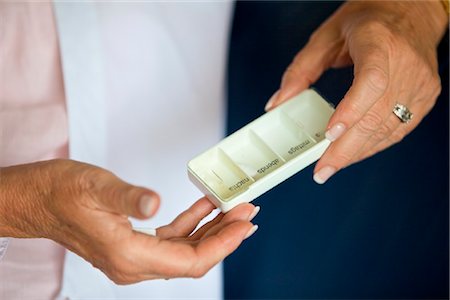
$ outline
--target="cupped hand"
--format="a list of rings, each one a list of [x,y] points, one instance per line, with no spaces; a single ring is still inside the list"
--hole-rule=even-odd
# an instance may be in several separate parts
[[[283,76],[281,87],[272,97],[266,106],[266,110],[271,109],[307,88],[319,78],[325,70],[331,67],[341,67],[354,64],[354,79],[350,88],[338,106],[327,127],[326,137],[333,142],[316,165],[314,178],[316,182],[323,183],[341,169],[375,154],[400,141],[417,126],[433,107],[441,89],[440,79],[438,74],[436,48],[447,28],[448,17],[439,1],[357,1],[345,3],[325,22],[313,33],[308,43],[297,55]],[[414,114],[410,123],[404,123],[392,112],[396,103],[404,105]]]
[[[127,284],[156,278],[197,277],[203,276],[206,272],[236,249],[244,239],[251,235],[258,228],[250,222],[259,209],[250,204],[241,204],[226,214],[221,214],[195,231],[198,223],[211,213],[215,208],[205,197],[199,200],[179,216],[170,224],[157,229],[157,236],[151,236],[133,230],[128,216],[144,219],[156,214],[159,204],[159,198],[156,193],[148,189],[127,184],[108,171],[91,165],[68,160],[54,160],[1,169],[0,194],[0,236],[25,237],[40,237],[52,239],[79,255],[106,274],[110,279],[119,284]]]

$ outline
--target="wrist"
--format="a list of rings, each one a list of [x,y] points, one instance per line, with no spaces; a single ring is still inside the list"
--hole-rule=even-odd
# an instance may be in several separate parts
[[[430,40],[436,47],[448,28],[448,15],[443,6],[441,1],[437,0],[413,1],[381,1],[367,0],[365,1],[352,1],[346,4],[352,4],[356,6],[356,11],[362,13],[361,17],[364,19],[371,18],[374,12],[379,12],[377,14],[381,21],[394,26],[398,30],[407,34],[419,34],[422,40]]]
[[[14,166],[0,169],[0,236],[5,237],[32,238],[45,237],[42,228],[45,228],[45,212],[43,204],[46,192],[38,187],[46,185],[38,184],[41,180],[37,174],[34,164]]]
[[[436,48],[448,28],[449,17],[448,14],[448,10],[443,3],[448,3],[449,0],[445,0],[437,1],[430,0],[428,1],[419,1],[417,9],[417,17],[422,18],[429,26],[429,28],[434,37],[434,41]],[[428,34],[425,31],[424,34]]]
[[[12,195],[11,187],[9,183],[8,176],[9,175],[8,168],[2,167],[0,170],[0,237],[17,237],[17,231],[11,219],[15,217],[10,216],[13,212],[11,207],[12,205],[11,201]]]
[[[387,2],[386,4],[393,7],[391,11],[394,14],[400,30],[407,34],[415,34],[419,38],[419,42],[423,44],[426,43],[435,48],[439,43],[443,36],[446,30],[448,22],[448,17],[440,2],[435,0],[427,0],[423,1],[401,1]]]

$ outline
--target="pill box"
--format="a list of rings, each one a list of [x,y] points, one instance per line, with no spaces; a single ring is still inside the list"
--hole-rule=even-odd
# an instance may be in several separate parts
[[[249,202],[314,162],[322,155],[330,143],[325,137],[326,126],[334,110],[333,106],[320,96],[315,90],[309,89],[296,96],[258,118],[227,137],[213,147],[188,162],[188,174],[191,181],[218,207],[225,213],[240,203]]]

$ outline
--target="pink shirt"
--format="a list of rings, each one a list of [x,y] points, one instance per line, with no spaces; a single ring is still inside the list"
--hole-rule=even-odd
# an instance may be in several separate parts
[[[66,158],[68,154],[68,133],[63,80],[54,18],[51,3],[0,2],[0,166],[6,166],[56,158]],[[5,253],[0,262],[0,299],[53,299],[60,289],[64,254],[64,248],[47,239],[11,239]],[[0,239],[0,248],[5,245],[5,239]]]

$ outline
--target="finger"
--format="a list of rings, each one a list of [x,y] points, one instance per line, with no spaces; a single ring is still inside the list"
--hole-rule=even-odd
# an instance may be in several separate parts
[[[395,118],[397,118],[398,126],[396,126],[392,133],[381,140],[370,148],[361,153],[355,161],[360,161],[372,156],[377,153],[382,151],[399,142],[407,135],[415,129],[420,123],[426,115],[430,112],[434,105],[434,100],[429,102],[425,102],[417,103],[411,106],[410,110],[414,113],[414,118],[408,123],[403,123],[394,115]]]
[[[205,196],[196,202],[189,208],[178,216],[175,220],[172,221],[169,225],[163,226],[157,229],[157,236],[164,239],[180,237],[185,237],[189,235],[198,225],[200,221],[210,214],[215,208],[215,207]]]
[[[337,139],[361,120],[367,113],[385,94],[389,85],[390,74],[389,71],[389,51],[383,42],[383,38],[379,38],[379,33],[372,33],[376,35],[368,39],[366,34],[371,33],[367,30],[362,32],[353,32],[348,39],[349,53],[354,63],[354,79],[351,87],[337,107],[335,112],[330,119],[327,128],[326,136],[329,140],[333,141]]]
[[[265,108],[266,112],[306,89],[320,77],[324,71],[330,67],[340,52],[344,43],[339,32],[335,26],[328,26],[325,24],[321,27],[311,36],[308,42],[301,51],[297,54],[292,62],[288,67],[283,75],[280,89],[275,93],[267,103]]]
[[[136,218],[143,219],[153,216],[159,208],[160,199],[158,193],[143,187],[138,187],[127,183],[116,177],[114,177],[110,179],[109,178],[107,183],[102,185],[100,194],[97,198],[102,205],[104,209],[120,214],[131,216]]]
[[[256,231],[258,227],[247,221],[237,221],[228,225],[216,234],[201,241],[196,248],[197,260],[193,265],[188,272],[189,275],[195,277],[201,277],[209,270],[218,263],[224,259],[235,250],[236,250],[243,240],[249,237]]]
[[[403,126],[400,120],[397,116],[392,113],[386,121],[378,130],[375,134],[373,134],[364,146],[360,150],[355,156],[352,160],[350,164],[353,164],[362,160],[366,158],[368,153],[375,149],[379,143],[386,139],[390,137],[394,131],[396,131],[399,126]]]
[[[241,211],[231,211],[227,213],[220,223],[213,227],[209,230],[205,232],[202,238],[206,238],[214,235],[221,231],[224,228],[230,224],[237,221],[244,220],[248,221],[252,221],[255,216],[257,215],[260,210],[259,206],[255,207],[251,207],[254,209],[250,209],[250,207],[242,207]]]
[[[196,245],[179,241],[174,241],[161,239],[138,234],[134,235],[134,239],[131,243],[136,246],[131,248],[129,257],[133,258],[132,263],[126,265],[132,269],[134,273],[139,273],[139,280],[159,278],[194,277],[201,277],[210,269],[219,262],[236,249],[245,238],[252,232],[253,224],[247,221],[239,221],[231,224],[224,228],[216,235],[203,240]]]
[[[256,206],[256,207],[249,203],[244,203],[237,206],[225,214],[221,214],[222,216],[219,222],[215,222],[215,223],[208,226],[203,226],[192,235],[188,240],[198,240],[205,237],[210,236],[215,234],[231,223],[242,220],[250,221],[257,215],[260,210],[260,206]]]
[[[200,239],[205,233],[218,224],[219,224],[225,215],[223,213],[219,213],[214,219],[208,222],[201,227],[196,231],[189,237],[188,238],[189,241],[196,241]]]
[[[390,97],[384,97],[373,106],[360,121],[339,139],[333,142],[317,163],[314,172],[314,179],[317,183],[321,184],[325,182],[339,170],[346,167],[351,164],[353,159],[369,140],[374,133],[379,129],[392,114],[391,107],[394,107],[391,103]]]

